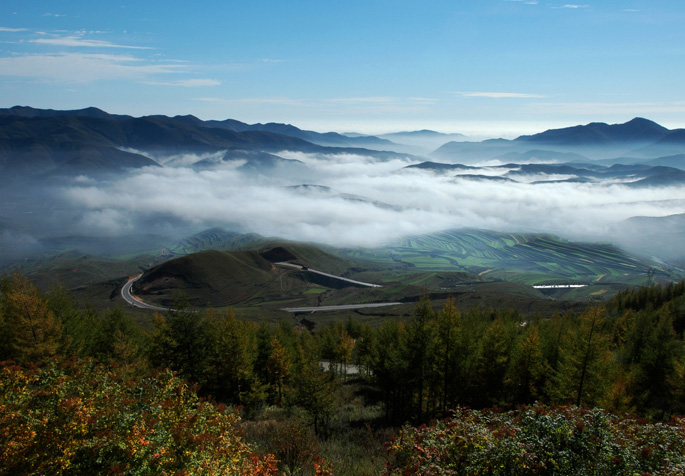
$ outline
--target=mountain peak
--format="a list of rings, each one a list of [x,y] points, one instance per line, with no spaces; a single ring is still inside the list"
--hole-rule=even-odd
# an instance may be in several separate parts
[[[558,129],[551,129],[541,133],[529,136],[522,136],[515,140],[521,141],[540,142],[562,145],[606,145],[621,142],[649,142],[657,140],[667,135],[670,130],[652,121],[641,117],[637,117],[625,123],[611,125],[601,122],[597,122]]]

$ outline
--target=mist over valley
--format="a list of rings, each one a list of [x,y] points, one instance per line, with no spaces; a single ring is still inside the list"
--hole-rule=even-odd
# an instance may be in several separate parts
[[[658,268],[662,280],[676,279],[683,256],[685,189],[685,143],[680,140],[681,130],[669,130],[645,118],[612,125],[596,123],[516,138],[474,141],[462,136],[423,131],[388,134],[381,138],[357,134],[317,133],[282,124],[245,124],[235,120],[203,121],[191,116],[118,116],[96,109],[58,111],[16,107],[1,111],[0,164],[3,179],[0,229],[3,245],[0,261],[7,271],[16,266],[38,270],[81,255],[129,263],[130,273],[190,252],[179,243],[208,229],[245,237],[260,237],[252,246],[264,246],[265,240],[310,243],[365,262],[398,262],[418,270],[460,272],[527,284],[565,279],[573,283],[588,283],[612,277],[612,282],[646,283]],[[597,246],[610,246],[616,262],[572,272],[574,258],[596,264],[598,259],[584,255]],[[396,257],[398,249],[408,250],[407,242],[433,259],[427,265]],[[192,251],[243,249],[251,245],[228,243],[222,237]],[[549,255],[528,256],[520,251],[542,241]],[[554,259],[543,258],[559,251],[562,242],[567,249]],[[97,271],[83,279],[97,281]],[[102,279],[117,275],[103,272]],[[79,279],[65,278],[74,285]]]

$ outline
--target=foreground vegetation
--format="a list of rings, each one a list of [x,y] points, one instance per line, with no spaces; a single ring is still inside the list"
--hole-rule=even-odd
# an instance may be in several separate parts
[[[387,472],[391,475],[417,474],[428,475],[535,475],[548,474],[571,475],[681,475],[685,473],[685,419],[677,418],[667,423],[654,423],[616,416],[599,409],[588,410],[573,406],[554,408],[531,406],[508,412],[494,411],[478,411],[459,408],[448,418],[430,425],[417,428],[405,427],[397,439],[393,439],[390,450],[394,458]]]
[[[524,316],[514,311],[475,308],[461,313],[449,302],[437,311],[426,298],[419,302],[409,322],[390,320],[377,327],[349,320],[311,332],[282,322],[275,326],[236,319],[232,312],[196,312],[179,305],[180,311],[155,316],[151,331],[144,331],[119,307],[102,313],[77,305],[68,292],[58,287],[43,295],[23,276],[13,275],[0,283],[0,361],[14,361],[2,365],[0,416],[4,429],[0,473],[37,472],[48,474],[73,473],[171,474],[176,472],[222,474],[271,474],[277,471],[289,474],[367,474],[416,472],[426,474],[520,474],[524,464],[534,474],[606,474],[602,470],[658,472],[681,463],[683,423],[672,416],[685,413],[685,283],[622,292],[605,306],[592,308],[579,315]],[[381,448],[405,422],[418,426],[434,418],[442,420],[430,427],[405,426],[387,452]],[[640,414],[645,421],[617,417],[613,415]],[[506,412],[478,411],[490,407],[504,408]],[[536,404],[575,405],[563,409]]]

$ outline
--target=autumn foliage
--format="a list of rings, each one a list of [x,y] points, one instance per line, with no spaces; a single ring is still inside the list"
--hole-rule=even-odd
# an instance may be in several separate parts
[[[135,381],[125,380],[114,371],[86,359],[59,364],[54,362],[38,367],[28,367],[5,363],[0,368],[0,429],[0,474],[146,474],[269,475],[277,474],[275,461],[272,456],[258,457],[244,441],[239,426],[239,417],[228,409],[199,399],[193,389],[171,372],[167,371]]]

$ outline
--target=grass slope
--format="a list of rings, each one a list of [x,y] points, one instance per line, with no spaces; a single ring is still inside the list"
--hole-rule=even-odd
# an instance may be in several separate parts
[[[147,271],[134,287],[134,291],[141,296],[163,296],[162,303],[169,305],[179,291],[185,293],[192,304],[207,304],[211,303],[215,306],[224,306],[247,300],[272,280],[272,265],[255,251],[245,252],[225,252],[210,250],[167,261]]]

